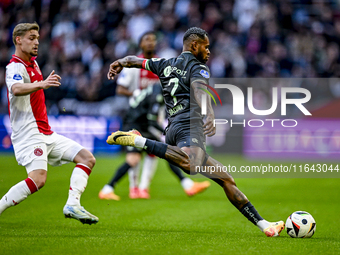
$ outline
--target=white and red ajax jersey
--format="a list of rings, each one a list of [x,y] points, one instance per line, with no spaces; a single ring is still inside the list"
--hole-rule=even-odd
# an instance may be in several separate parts
[[[41,89],[35,92],[25,96],[14,96],[12,92],[12,85],[18,83],[32,83],[42,81],[43,77],[35,58],[32,58],[30,62],[25,61],[14,55],[6,68],[6,83],[8,90],[8,103],[12,132],[11,138],[14,145],[29,140],[38,134],[42,134],[49,135],[53,133],[49,125],[45,103],[45,97],[43,89]]]
[[[158,76],[148,70],[136,68],[124,68],[120,74],[117,80],[117,84],[126,87],[129,91],[133,92],[134,90],[138,89],[142,90],[151,85],[153,85],[158,82],[159,82],[159,80]],[[141,54],[137,56],[144,59],[144,55]]]

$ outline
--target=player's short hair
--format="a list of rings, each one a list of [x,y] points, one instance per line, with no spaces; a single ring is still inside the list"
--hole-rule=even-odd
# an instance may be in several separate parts
[[[199,39],[204,40],[207,35],[208,37],[208,33],[204,30],[200,28],[196,27],[190,27],[185,33],[183,37],[183,43],[189,40],[195,40]]]
[[[145,36],[150,35],[155,35],[156,37],[156,33],[155,32],[150,30],[151,31],[148,31],[142,34],[142,36],[140,37],[138,45],[140,46],[141,43]]]
[[[15,29],[14,27],[12,38],[14,45],[16,45],[16,37],[19,36],[24,36],[26,33],[27,32],[31,30],[35,30],[39,31],[40,27],[39,26],[36,22],[32,23],[21,23],[15,26]]]

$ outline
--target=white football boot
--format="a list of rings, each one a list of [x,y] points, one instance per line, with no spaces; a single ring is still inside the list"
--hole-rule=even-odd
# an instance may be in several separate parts
[[[99,221],[98,217],[95,216],[90,213],[83,208],[85,207],[79,206],[65,205],[63,209],[63,212],[65,216],[65,218],[72,218],[78,220],[84,224],[90,224],[88,225],[95,224]]]

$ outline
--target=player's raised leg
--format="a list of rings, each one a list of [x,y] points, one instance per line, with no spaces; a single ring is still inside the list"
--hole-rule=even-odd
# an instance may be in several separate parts
[[[243,193],[238,189],[234,180],[231,175],[227,172],[221,171],[215,171],[213,172],[202,172],[203,175],[213,180],[217,183],[224,189],[225,193],[232,204],[251,222],[258,227],[263,232],[269,237],[275,236],[279,236],[285,225],[283,221],[273,222],[269,222],[262,218],[259,214],[255,208]],[[211,157],[208,158],[204,166],[214,166],[213,170],[214,169],[223,169],[223,165],[219,162]]]
[[[109,136],[107,140],[108,144],[117,144],[133,146],[139,148],[143,148],[148,152],[165,159],[171,163],[179,167],[186,172],[196,174],[196,166],[200,166],[204,165],[209,166],[214,166],[217,170],[217,165],[221,166],[220,169],[224,166],[216,160],[210,157],[206,158],[206,153],[199,147],[191,146],[193,147],[185,147],[181,148],[163,143],[144,138],[134,132],[127,132],[117,131]],[[222,172],[206,173],[201,173],[216,182],[224,189],[225,193],[232,204],[250,221],[257,226],[269,237],[278,236],[284,227],[284,222],[282,221],[272,223],[265,220],[261,217],[253,205],[249,201],[245,195],[238,189],[234,180],[229,173],[221,171]]]
[[[78,152],[73,161],[77,164],[76,165],[72,173],[70,181],[70,186],[68,199],[64,207],[63,212],[66,218],[73,218],[78,220],[83,223],[90,224],[97,223],[99,219],[95,216],[84,209],[80,204],[80,198],[86,187],[87,186],[88,178],[95,164],[95,159],[93,155],[87,149],[83,149]]]

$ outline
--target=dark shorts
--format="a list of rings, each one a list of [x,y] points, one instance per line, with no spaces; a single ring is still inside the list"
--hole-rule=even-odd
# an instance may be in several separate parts
[[[179,147],[180,148],[182,147],[197,146],[201,148],[205,151],[206,151],[206,144],[205,135],[203,135],[204,131],[203,130],[203,124],[199,122],[195,123],[185,122],[172,122],[168,127],[167,131],[166,132],[166,143],[170,145]]]

